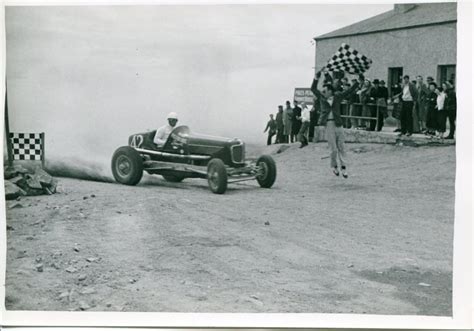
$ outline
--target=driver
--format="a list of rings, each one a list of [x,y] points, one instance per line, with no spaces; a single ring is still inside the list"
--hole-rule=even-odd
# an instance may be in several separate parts
[[[178,117],[177,113],[173,112],[172,112],[167,115],[168,124],[159,128],[156,132],[153,141],[158,147],[163,147],[165,144],[171,132],[176,125],[178,121]]]

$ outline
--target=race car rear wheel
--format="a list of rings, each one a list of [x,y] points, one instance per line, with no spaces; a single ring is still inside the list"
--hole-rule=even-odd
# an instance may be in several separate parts
[[[256,164],[259,169],[259,173],[256,178],[259,185],[263,188],[271,188],[274,183],[276,179],[276,165],[272,157],[268,155],[261,155],[257,161]]]
[[[166,181],[171,182],[178,183],[183,181],[185,177],[181,175],[177,175],[163,174],[162,176]]]
[[[208,183],[210,190],[214,193],[218,194],[222,194],[226,191],[227,187],[227,171],[225,165],[222,160],[218,159],[213,159],[209,161],[207,169],[207,175]]]
[[[115,180],[120,183],[128,185],[135,185],[141,180],[143,173],[143,161],[140,155],[134,148],[128,146],[124,146],[117,149],[114,154],[112,158],[112,170]]]

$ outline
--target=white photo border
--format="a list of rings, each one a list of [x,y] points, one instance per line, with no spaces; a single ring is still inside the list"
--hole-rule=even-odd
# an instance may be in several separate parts
[[[474,5],[470,0],[459,0],[458,5],[457,38],[457,97],[461,101],[458,107],[456,155],[455,208],[453,274],[453,317],[341,314],[250,314],[234,313],[230,314],[192,313],[143,313],[121,312],[60,312],[38,311],[6,311],[5,305],[6,247],[5,202],[0,203],[0,210],[3,220],[0,230],[0,277],[1,281],[0,294],[0,326],[103,327],[123,327],[208,328],[374,328],[407,329],[471,329],[474,312],[472,300],[474,294],[472,265],[473,259],[473,202],[473,156],[474,136],[472,132],[473,126],[473,79],[474,75],[472,63],[473,56],[472,47],[473,35],[472,22]],[[282,4],[291,2],[278,0],[268,1],[232,1],[216,2],[196,0],[129,1],[68,1],[5,0],[1,6],[0,13],[3,24],[0,30],[2,47],[1,66],[2,72],[0,90],[3,102],[5,94],[6,48],[5,21],[5,6],[22,5],[28,6],[49,5],[117,5],[200,4]],[[354,0],[310,1],[299,0],[298,3],[312,4],[361,3]],[[377,1],[365,0],[363,4],[392,3],[396,1]],[[410,1],[403,0],[395,2],[448,2],[446,1]],[[4,195],[3,181],[0,187],[0,194]],[[0,123],[4,128],[4,116]]]

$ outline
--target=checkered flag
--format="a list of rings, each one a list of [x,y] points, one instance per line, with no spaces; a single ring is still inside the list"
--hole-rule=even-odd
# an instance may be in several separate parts
[[[363,73],[369,69],[372,63],[372,60],[361,54],[356,50],[352,48],[347,44],[343,43],[339,49],[329,61],[326,67],[328,71],[342,71],[347,72],[351,74],[358,74]]]
[[[44,133],[10,133],[9,137],[11,142],[13,156],[13,160],[19,160],[44,161]]]

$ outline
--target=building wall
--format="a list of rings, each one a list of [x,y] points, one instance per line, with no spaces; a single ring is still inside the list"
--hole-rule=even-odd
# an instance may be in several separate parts
[[[372,67],[364,74],[370,79],[382,79],[388,82],[388,67],[403,67],[403,75],[408,74],[412,80],[418,75],[425,77],[431,76],[437,79],[438,65],[449,65],[456,64],[456,23],[450,23],[425,27],[383,32],[363,35],[321,40],[316,42],[316,66],[318,70],[323,67],[338,49],[342,43],[347,43],[352,47],[373,60]]]

